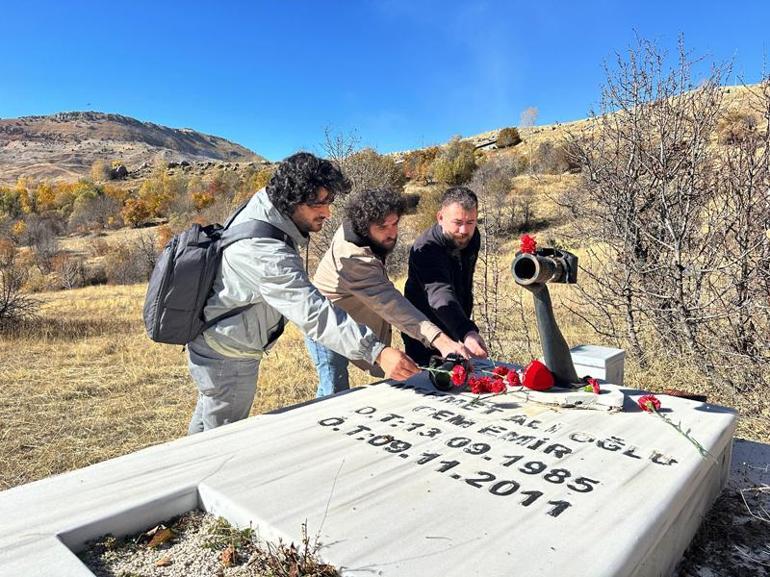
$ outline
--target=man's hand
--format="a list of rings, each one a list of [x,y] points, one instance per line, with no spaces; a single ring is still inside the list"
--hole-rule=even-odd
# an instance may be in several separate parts
[[[481,336],[476,331],[471,331],[464,337],[464,344],[474,357],[479,358],[488,358],[488,353],[487,347]]]
[[[381,352],[376,361],[383,370],[388,378],[398,381],[405,381],[410,377],[420,372],[420,370],[410,357],[398,350],[391,347],[386,347]]]
[[[461,356],[467,359],[472,357],[471,351],[462,343],[453,340],[444,333],[440,333],[438,337],[436,337],[432,343],[433,347],[439,350],[442,356],[446,358],[453,353]]]

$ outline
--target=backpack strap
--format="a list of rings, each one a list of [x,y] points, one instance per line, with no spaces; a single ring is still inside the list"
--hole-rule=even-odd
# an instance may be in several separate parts
[[[227,228],[221,232],[219,244],[221,250],[240,240],[251,238],[270,238],[281,241],[285,243],[294,249],[295,245],[291,236],[269,222],[255,220],[249,220],[249,221],[230,227],[229,224],[225,225]]]
[[[232,223],[232,222],[238,215],[248,204],[251,201],[248,199],[239,206],[236,209],[227,219],[223,226],[225,229],[229,227]]]
[[[248,220],[250,221],[233,226],[222,231],[219,241],[219,250],[221,251],[228,246],[240,240],[251,238],[270,238],[281,241],[285,243],[294,249],[295,245],[292,238],[286,233],[277,227],[267,222],[255,220]],[[248,304],[230,310],[206,322],[201,332],[210,328],[220,321],[240,313],[252,307],[254,304]],[[245,205],[244,203],[228,221],[227,227],[232,220]]]

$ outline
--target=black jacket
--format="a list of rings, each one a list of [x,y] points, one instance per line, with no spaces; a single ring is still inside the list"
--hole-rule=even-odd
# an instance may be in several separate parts
[[[480,235],[477,229],[467,247],[461,250],[457,249],[451,240],[446,238],[439,224],[435,224],[416,240],[410,251],[408,274],[404,293],[406,298],[452,339],[462,341],[469,331],[478,331],[478,327],[470,320],[473,304],[473,276],[480,246]],[[435,352],[426,348],[419,342],[402,333],[405,345],[406,353],[418,363],[424,365]]]

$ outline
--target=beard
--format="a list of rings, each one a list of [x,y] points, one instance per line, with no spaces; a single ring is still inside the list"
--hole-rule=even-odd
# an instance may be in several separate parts
[[[326,219],[325,217],[319,217],[307,220],[303,220],[295,223],[300,232],[305,236],[312,232],[318,232],[321,230],[324,223]]]
[[[370,238],[369,240],[371,243],[373,250],[377,253],[383,255],[387,255],[391,253],[394,249],[397,243],[398,237],[395,237],[391,239],[387,239],[383,242],[376,241]]]
[[[473,235],[466,235],[462,236],[458,235],[457,236],[444,232],[443,234],[446,240],[452,245],[456,248],[461,250],[467,247],[471,240]]]

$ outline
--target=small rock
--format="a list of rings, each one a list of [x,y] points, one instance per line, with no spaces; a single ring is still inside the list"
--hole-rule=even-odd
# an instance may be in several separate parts
[[[173,562],[173,560],[168,556],[164,556],[157,560],[155,564],[156,567],[163,567],[170,566]]]
[[[148,547],[154,548],[172,539],[175,535],[174,531],[169,528],[163,528],[155,532],[148,544]]]
[[[223,550],[220,556],[220,561],[224,567],[232,567],[237,561],[237,553],[234,547],[230,545]]]

